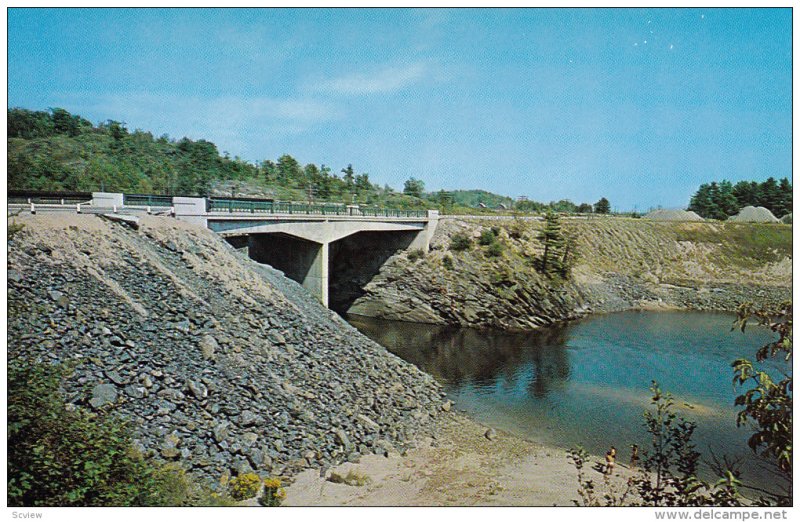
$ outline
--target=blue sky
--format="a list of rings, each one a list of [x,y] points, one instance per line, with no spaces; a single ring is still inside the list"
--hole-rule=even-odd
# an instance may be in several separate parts
[[[8,106],[41,109],[59,106],[96,122],[114,119],[158,135],[208,139],[232,155],[256,162],[290,153],[303,163],[324,163],[337,171],[349,163],[375,181],[399,188],[410,175],[424,180],[427,190],[477,188],[544,201],[566,198],[593,203],[605,195],[618,210],[685,206],[700,182],[791,177],[791,11],[787,9],[642,9],[402,10],[244,9],[15,9],[8,10]]]

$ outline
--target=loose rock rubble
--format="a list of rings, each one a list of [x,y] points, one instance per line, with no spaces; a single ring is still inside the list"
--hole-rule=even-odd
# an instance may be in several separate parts
[[[435,433],[445,397],[438,384],[429,376],[386,351],[314,301],[299,285],[243,257],[211,232],[166,218],[145,217],[136,230],[92,216],[42,216],[17,219],[26,227],[8,242],[9,359],[75,366],[62,388],[71,406],[112,413],[131,422],[136,446],[145,454],[165,461],[176,461],[196,476],[217,484],[221,476],[255,471],[261,474],[291,476],[303,467],[327,468],[365,454],[401,452],[421,436]]]

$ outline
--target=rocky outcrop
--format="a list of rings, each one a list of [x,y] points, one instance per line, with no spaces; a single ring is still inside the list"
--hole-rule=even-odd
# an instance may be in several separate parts
[[[92,216],[41,216],[17,218],[25,227],[9,241],[8,326],[8,359],[68,365],[74,369],[62,388],[71,406],[120,415],[131,423],[139,450],[158,459],[178,462],[195,475],[216,483],[222,475],[254,470],[262,474],[289,475],[304,467],[325,468],[366,453],[385,453],[388,446],[403,452],[416,438],[435,431],[437,416],[442,415],[443,394],[433,379],[365,337],[308,296],[299,285],[239,254],[211,232],[167,218],[143,217],[137,230]]]
[[[422,259],[409,258],[405,252],[393,256],[364,288],[364,294],[349,308],[350,313],[380,318],[453,325],[528,330],[593,313],[642,308],[667,308],[732,311],[744,300],[767,306],[791,298],[791,228],[782,226],[705,223],[680,223],[608,218],[588,220],[563,220],[564,233],[571,238],[573,266],[570,276],[564,279],[545,277],[534,268],[534,260],[542,254],[542,246],[537,237],[543,225],[535,221],[442,219],[433,240],[431,251]],[[494,227],[503,251],[498,257],[476,242],[467,251],[453,251],[449,247],[452,235],[465,234],[477,240],[483,230]],[[773,243],[763,240],[766,233]],[[746,227],[772,227],[758,230]]]

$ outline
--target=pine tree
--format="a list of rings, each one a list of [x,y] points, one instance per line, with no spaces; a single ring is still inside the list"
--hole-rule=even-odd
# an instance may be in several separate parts
[[[538,239],[544,244],[544,251],[539,263],[539,269],[543,274],[548,275],[558,274],[562,276],[565,272],[565,267],[564,262],[566,257],[565,252],[566,245],[564,235],[561,228],[560,220],[557,214],[553,212],[548,212],[545,216],[545,229],[538,235]]]
[[[595,213],[602,214],[606,214],[610,213],[611,209],[609,200],[603,197],[595,204],[595,210],[594,208]]]

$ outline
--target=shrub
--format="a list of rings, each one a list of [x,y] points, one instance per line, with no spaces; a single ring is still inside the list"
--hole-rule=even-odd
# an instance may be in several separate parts
[[[370,478],[357,469],[350,469],[346,475],[342,475],[336,472],[332,472],[328,480],[334,483],[345,484],[351,486],[364,486],[371,482]]]
[[[487,251],[487,255],[493,257],[497,257],[501,256],[504,250],[504,245],[497,240],[489,245]]]
[[[281,487],[281,483],[280,479],[274,478],[268,478],[263,481],[264,489],[262,495],[259,499],[259,504],[266,507],[278,507],[286,497],[285,490]]]
[[[442,264],[445,269],[449,270],[453,270],[454,266],[453,259],[450,255],[446,255],[442,258]]]
[[[451,238],[450,245],[450,249],[454,251],[464,251],[470,249],[472,246],[472,239],[467,235],[463,233],[455,233]]]
[[[480,236],[478,241],[480,245],[484,246],[488,246],[492,244],[496,241],[497,235],[493,229],[483,229]]]
[[[229,485],[230,494],[233,499],[239,501],[245,500],[254,497],[258,494],[261,484],[261,479],[256,473],[247,473],[233,478]]]
[[[17,223],[13,220],[8,224],[7,235],[7,240],[10,241],[14,239],[16,235],[17,235],[24,229],[25,225]]]
[[[407,256],[410,261],[415,262],[425,257],[425,252],[421,249],[415,249],[408,252]]]
[[[132,447],[128,426],[115,418],[105,415],[94,415],[81,408],[68,411],[59,390],[60,381],[67,371],[66,367],[17,362],[8,367],[8,426],[7,481],[8,506],[136,506],[177,505],[185,502],[187,484],[182,470],[166,467],[157,468]]]

